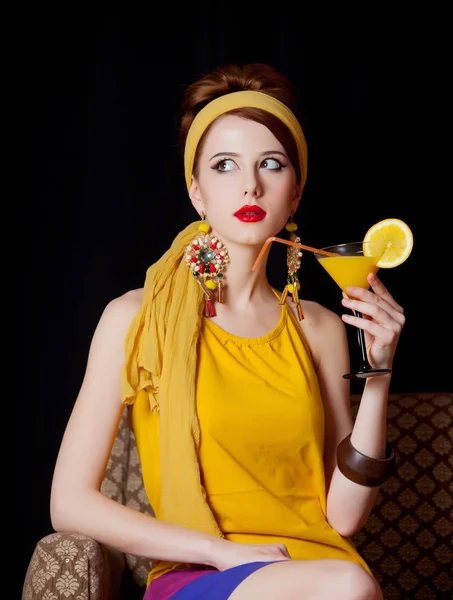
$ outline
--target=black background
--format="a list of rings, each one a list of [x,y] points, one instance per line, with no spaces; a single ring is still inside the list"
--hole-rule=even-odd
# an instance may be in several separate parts
[[[185,191],[182,160],[178,147],[178,118],[184,87],[214,66],[229,63],[266,62],[278,68],[296,84],[306,114],[304,127],[309,150],[308,179],[296,220],[304,243],[318,247],[360,238],[373,223],[388,217],[402,218],[412,229],[415,243],[411,257],[397,269],[381,271],[381,277],[408,316],[395,359],[392,392],[451,391],[449,362],[440,350],[450,325],[451,303],[444,287],[449,280],[447,241],[449,237],[448,210],[451,202],[448,92],[451,72],[447,49],[446,14],[420,5],[420,11],[388,8],[380,4],[279,3],[199,3],[159,7],[159,15],[146,11],[111,14],[101,10],[44,10],[24,15],[17,34],[18,137],[22,149],[19,254],[23,261],[18,272],[24,305],[21,311],[23,360],[15,406],[18,411],[14,428],[19,519],[22,529],[17,598],[36,541],[52,531],[49,516],[50,481],[61,438],[82,379],[90,340],[104,306],[114,297],[143,284],[146,268],[163,253],[174,236],[196,216]],[[319,301],[340,314],[340,292],[310,254],[305,254],[301,272],[303,297]],[[274,244],[269,264],[270,281],[281,288],[285,280],[285,249]],[[356,335],[351,333],[352,360],[356,361]]]

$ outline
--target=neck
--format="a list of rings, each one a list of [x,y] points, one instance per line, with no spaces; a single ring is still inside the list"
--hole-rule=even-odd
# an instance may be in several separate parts
[[[267,258],[269,250],[266,252],[255,271],[251,270],[262,247],[237,245],[229,243],[228,246],[230,261],[226,270],[225,274],[228,298],[228,307],[235,311],[245,312],[249,306],[268,300],[273,294],[271,287],[267,278],[266,269]]]

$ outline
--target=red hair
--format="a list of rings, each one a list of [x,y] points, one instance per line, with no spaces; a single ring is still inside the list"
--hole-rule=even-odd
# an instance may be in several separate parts
[[[182,105],[183,113],[180,125],[180,141],[182,149],[184,149],[188,131],[195,117],[204,106],[216,98],[229,93],[246,90],[257,91],[268,94],[284,103],[295,115],[301,122],[300,110],[295,89],[286,77],[275,68],[265,64],[256,63],[243,66],[233,65],[226,65],[215,69],[192,84],[186,89]],[[257,122],[267,127],[284,147],[293,166],[298,180],[301,178],[300,165],[296,143],[290,131],[277,117],[261,109],[245,107],[232,110],[227,113]],[[208,127],[201,138],[196,151],[194,162],[194,174],[197,169],[198,158],[202,148],[204,139],[210,127]]]

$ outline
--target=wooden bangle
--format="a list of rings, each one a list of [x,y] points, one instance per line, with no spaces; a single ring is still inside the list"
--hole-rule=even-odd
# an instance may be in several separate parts
[[[368,487],[374,487],[382,485],[395,471],[396,463],[395,453],[387,440],[386,445],[386,458],[382,459],[369,457],[358,451],[352,444],[350,439],[352,434],[350,434],[341,441],[337,448],[337,464],[339,469],[344,476],[350,480],[360,485]]]

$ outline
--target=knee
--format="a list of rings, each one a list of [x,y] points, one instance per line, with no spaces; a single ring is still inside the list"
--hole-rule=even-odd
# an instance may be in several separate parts
[[[354,563],[350,563],[345,570],[343,574],[343,584],[341,587],[342,591],[340,597],[345,600],[383,600],[383,597],[381,589],[376,579],[369,574],[364,568]]]

